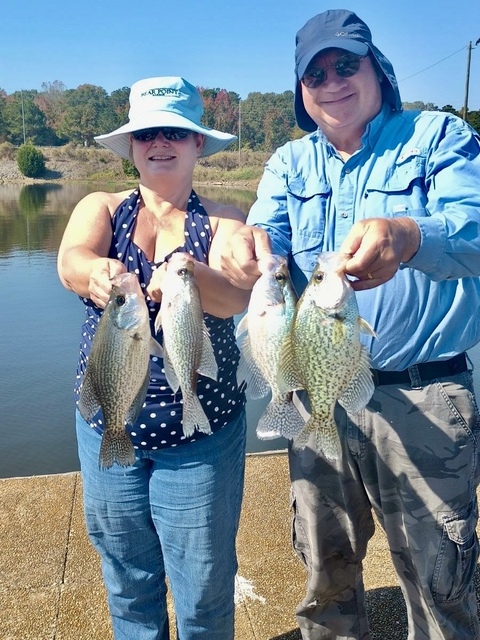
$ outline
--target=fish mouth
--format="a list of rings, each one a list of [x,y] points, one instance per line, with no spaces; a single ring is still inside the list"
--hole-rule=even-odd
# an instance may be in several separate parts
[[[323,308],[324,313],[330,317],[338,319],[342,319],[343,315],[341,311],[338,307],[328,308]]]

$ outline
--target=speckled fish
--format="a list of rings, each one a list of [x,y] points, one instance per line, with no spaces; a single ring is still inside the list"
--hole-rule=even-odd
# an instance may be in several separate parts
[[[330,459],[338,458],[340,451],[340,443],[334,419],[334,408],[337,401],[349,412],[358,412],[366,406],[374,391],[369,354],[360,341],[360,332],[376,336],[368,323],[359,316],[355,293],[344,273],[344,258],[337,252],[320,253],[311,278],[297,305],[290,333],[284,345],[281,356],[281,371],[288,389],[306,389],[310,405],[310,417],[304,429],[294,440],[294,448],[301,448],[305,446],[312,432],[316,433],[315,442],[316,449]]]
[[[194,275],[194,259],[187,253],[175,252],[168,261],[165,279],[163,284],[161,307],[154,326],[157,331],[162,327],[163,333],[164,367],[168,384],[175,393],[180,387],[183,399],[183,430],[186,437],[191,436],[195,430],[209,434],[211,430],[210,424],[196,393],[198,373],[217,381],[218,368],[213,349],[204,319],[199,290]]]
[[[256,434],[261,439],[270,439],[279,437],[292,438],[303,428],[305,423],[292,402],[292,392],[281,388],[278,377],[278,371],[281,349],[285,336],[289,333],[297,300],[297,296],[293,288],[285,258],[273,255],[258,262],[258,267],[262,274],[256,282],[252,290],[247,312],[238,325],[236,334],[242,357],[240,363],[238,377],[247,381],[247,392],[251,398],[256,399],[266,396],[271,390],[271,399],[257,425]]]
[[[135,459],[134,448],[125,427],[126,423],[133,424],[136,420],[144,402],[149,382],[149,354],[156,351],[150,329],[148,309],[137,278],[134,273],[126,273],[114,276],[110,297],[101,318],[93,341],[79,400],[79,411],[87,422],[91,421],[101,407],[103,413],[104,429],[99,458],[100,468],[110,468],[114,462],[124,466],[133,464]]]

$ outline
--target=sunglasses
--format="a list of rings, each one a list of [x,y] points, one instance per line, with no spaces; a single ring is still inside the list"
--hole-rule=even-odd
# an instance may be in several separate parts
[[[337,75],[343,78],[353,77],[359,70],[361,61],[365,56],[360,56],[353,54],[345,54],[337,59],[334,65],[323,68],[313,66],[307,69],[301,80],[304,85],[308,88],[317,88],[325,82],[328,69],[334,69]]]
[[[176,141],[185,139],[193,132],[190,130],[181,128],[163,127],[153,127],[131,132],[132,137],[137,141],[148,142],[155,140],[159,132],[161,132],[164,138],[169,141]]]

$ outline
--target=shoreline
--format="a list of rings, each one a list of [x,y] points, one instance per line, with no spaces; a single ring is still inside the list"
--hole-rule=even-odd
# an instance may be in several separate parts
[[[125,184],[125,188],[138,183],[138,179],[125,175],[121,159],[113,156],[107,150],[88,149],[82,156],[83,149],[70,153],[56,150],[44,152],[46,172],[41,177],[35,178],[26,177],[20,171],[15,159],[0,158],[0,184],[16,184],[20,185],[84,183],[99,184]],[[253,172],[252,178],[231,178],[227,175],[229,171],[223,168],[211,166],[207,168],[198,163],[194,171],[193,180],[195,185],[203,186],[256,191],[262,171],[262,163],[254,160],[254,164],[247,165]]]

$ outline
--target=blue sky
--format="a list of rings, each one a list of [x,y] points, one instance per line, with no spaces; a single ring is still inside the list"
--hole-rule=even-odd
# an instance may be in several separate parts
[[[238,0],[232,3],[221,0],[84,0],[80,3],[61,0],[17,0],[4,3],[2,10],[2,35],[0,39],[0,87],[9,93],[22,89],[40,89],[43,82],[61,81],[69,90],[85,83],[101,86],[108,92],[131,84],[141,78],[160,75],[182,75],[195,85],[207,88],[217,87],[237,92],[243,98],[253,91],[280,93],[293,87],[294,48],[295,34],[311,16],[329,8],[348,8],[358,13],[372,29],[374,43],[394,64],[403,101],[431,102],[440,107],[450,104],[459,109],[464,105],[468,43],[480,39],[480,13],[476,4],[458,5],[450,0],[404,0],[400,3],[378,0],[321,3],[310,0]],[[469,110],[480,110],[480,43],[471,53]]]

